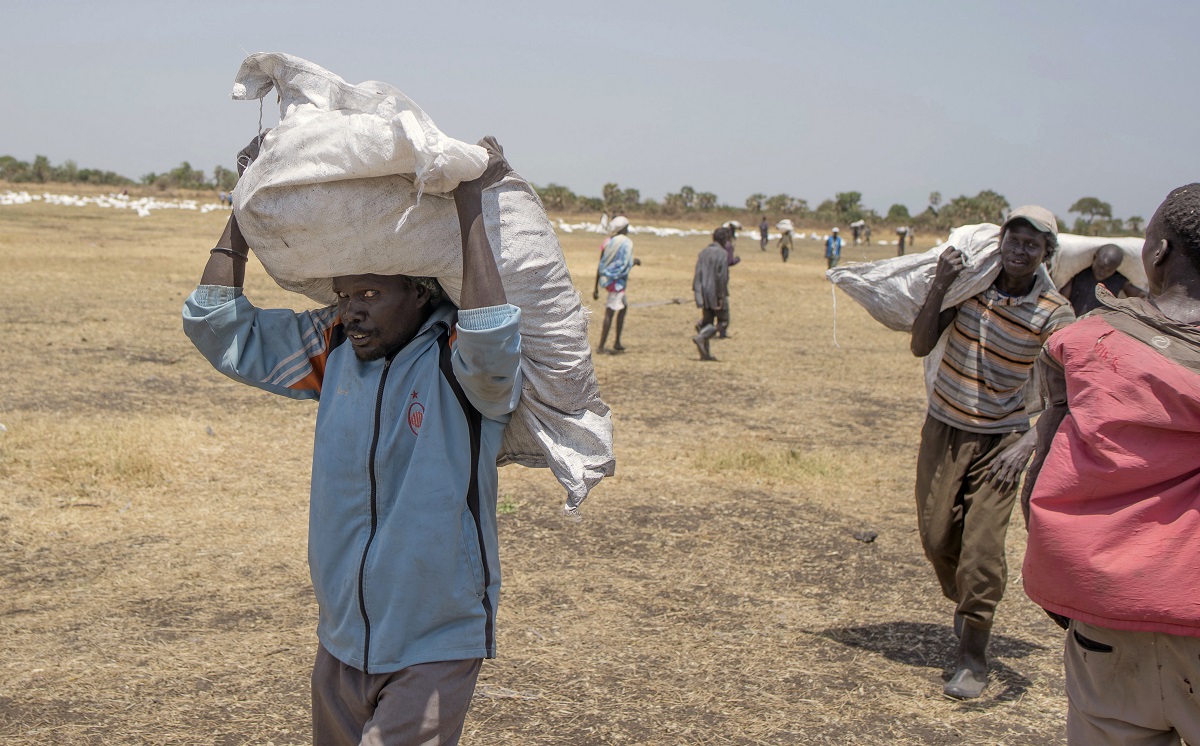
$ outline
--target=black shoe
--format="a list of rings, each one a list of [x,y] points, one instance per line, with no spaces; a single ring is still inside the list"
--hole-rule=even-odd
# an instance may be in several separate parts
[[[954,676],[944,686],[944,694],[949,697],[957,699],[974,699],[981,696],[988,683],[986,674],[980,676],[966,666],[957,670]]]

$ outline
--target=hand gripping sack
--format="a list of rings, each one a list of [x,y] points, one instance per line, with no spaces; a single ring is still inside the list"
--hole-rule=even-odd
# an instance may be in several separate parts
[[[234,210],[247,241],[276,283],[327,305],[334,302],[330,278],[350,274],[399,274],[436,277],[453,302],[459,303],[462,273],[461,236],[451,191],[462,181],[479,177],[487,162],[486,150],[444,136],[416,104],[388,84],[371,82],[353,85],[312,63],[284,54],[253,54],[242,63],[233,91],[234,99],[261,99],[274,87],[280,94],[281,123],[264,137],[259,158],[248,167],[233,192]],[[522,177],[512,174],[483,192],[483,218],[509,301],[521,308],[523,396],[506,431],[497,463],[550,468],[567,492],[567,509],[572,512],[600,479],[615,472],[610,413],[600,396],[592,364],[583,306],[568,273],[560,245],[535,191]]]
[[[947,291],[943,309],[956,306],[990,286],[1000,271],[998,244],[999,226],[991,224],[966,225],[955,229],[947,241],[923,253],[910,254],[864,263],[853,263],[830,269],[825,273],[828,279],[866,309],[873,318],[893,330],[909,332],[929,292],[940,255],[953,246],[963,253],[964,268]]]

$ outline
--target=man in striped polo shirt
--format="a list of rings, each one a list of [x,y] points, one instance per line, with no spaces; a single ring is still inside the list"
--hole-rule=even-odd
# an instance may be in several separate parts
[[[994,612],[1006,585],[1005,539],[1018,483],[1036,443],[1026,407],[1026,389],[1032,367],[1049,335],[1075,319],[1068,301],[1058,294],[1043,264],[1057,246],[1057,223],[1052,213],[1038,206],[1013,209],[1000,230],[1001,272],[989,288],[958,306],[942,309],[947,290],[963,268],[962,254],[952,246],[940,256],[930,291],[913,327],[911,349],[920,358],[932,353],[943,333],[948,331],[922,434],[915,489],[921,540],[946,596],[957,604],[953,624],[960,641],[954,673],[943,692],[957,698],[978,698],[987,684],[987,648]]]

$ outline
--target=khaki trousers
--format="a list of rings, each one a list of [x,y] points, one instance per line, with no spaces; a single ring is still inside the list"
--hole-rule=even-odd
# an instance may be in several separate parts
[[[990,627],[998,604],[1004,593],[1007,577],[1005,541],[1017,489],[999,491],[985,481],[988,469],[995,458],[1020,437],[1021,433],[987,435],[960,430],[928,415],[922,430],[915,491],[919,531],[925,553],[932,564],[945,596],[957,604],[956,612],[977,627]]]
[[[368,674],[340,662],[320,645],[312,675],[313,743],[319,746],[451,746],[458,744],[481,665],[481,659],[439,662],[415,665],[393,673]]]
[[[1159,633],[1124,631],[1089,625],[1073,619],[1065,642],[1064,661],[1069,704],[1067,724],[1068,743],[1074,746],[1178,746],[1181,737],[1190,744],[1200,743],[1200,638]]]

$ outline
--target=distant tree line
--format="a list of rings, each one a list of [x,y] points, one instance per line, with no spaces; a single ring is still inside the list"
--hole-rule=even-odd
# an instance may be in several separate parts
[[[770,196],[760,193],[752,194],[744,202],[744,212],[769,215],[774,219],[785,217],[819,223],[846,224],[860,219],[877,224],[908,225],[919,230],[945,231],[960,225],[985,222],[1000,223],[1011,206],[1006,198],[991,190],[984,190],[972,197],[961,195],[944,204],[940,192],[931,192],[925,210],[913,216],[904,204],[892,204],[884,216],[862,204],[862,193],[855,191],[840,192],[811,209],[807,201],[783,193]],[[676,217],[700,213],[740,214],[743,209],[720,203],[714,192],[699,192],[687,185],[659,200],[641,197],[640,190],[608,183],[603,186],[600,198],[578,195],[565,186],[552,183],[542,187],[534,187],[547,209],[559,212],[582,212],[635,213],[650,217]],[[72,159],[54,166],[45,155],[36,155],[32,163],[0,155],[0,179],[13,183],[83,183],[125,186],[140,183],[115,172],[78,167]],[[1145,223],[1142,216],[1113,217],[1111,205],[1095,197],[1083,197],[1070,206],[1069,212],[1078,216],[1070,227],[1071,232],[1084,235],[1141,234]],[[237,181],[236,171],[217,165],[209,175],[185,162],[168,172],[143,174],[139,182],[159,190],[180,189],[232,191]],[[1060,227],[1066,229],[1068,224],[1060,218]]]
[[[783,193],[770,196],[760,193],[749,196],[744,203],[744,209],[720,203],[716,195],[709,192],[698,192],[691,186],[682,186],[678,192],[668,193],[661,201],[650,198],[642,200],[638,189],[623,189],[616,183],[604,184],[601,198],[578,195],[565,186],[552,183],[543,187],[534,187],[548,210],[568,213],[605,212],[674,217],[714,212],[732,215],[750,212],[756,223],[758,214],[765,214],[776,220],[785,217],[819,223],[847,224],[861,219],[874,224],[906,225],[918,230],[944,232],[961,225],[987,222],[1000,224],[1012,206],[1004,196],[992,190],[984,190],[973,196],[961,195],[944,204],[940,192],[932,192],[925,210],[914,215],[903,204],[893,204],[884,215],[863,205],[861,192],[854,191],[841,192],[811,208],[806,200]],[[1093,197],[1083,197],[1070,207],[1069,212],[1078,215],[1072,226],[1060,218],[1060,228],[1084,235],[1107,235],[1142,232],[1145,221],[1140,215],[1124,219],[1113,217],[1110,204]]]
[[[192,168],[189,162],[184,161],[176,168],[164,173],[159,174],[152,172],[141,176],[141,183],[160,190],[181,189],[232,191],[236,185],[238,177],[236,172],[219,165],[213,168],[211,178],[207,177],[204,171]]]
[[[114,172],[88,168],[80,169],[73,160],[68,160],[58,165],[53,165],[45,155],[36,155],[32,163],[23,161],[11,156],[0,156],[0,179],[14,183],[82,183],[116,185],[131,185],[134,181]]]
[[[5,155],[0,157],[0,179],[12,183],[81,183],[126,186],[135,184],[139,182],[117,173],[95,169],[80,169],[73,160],[67,160],[58,165],[53,165],[45,155],[36,155],[32,163]],[[140,183],[164,191],[170,189],[186,189],[231,191],[237,182],[237,172],[219,165],[214,167],[210,176],[201,170],[193,169],[186,160],[176,168],[161,174],[151,172],[141,177]]]

